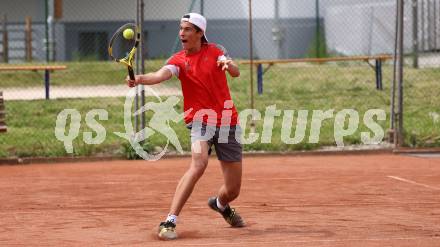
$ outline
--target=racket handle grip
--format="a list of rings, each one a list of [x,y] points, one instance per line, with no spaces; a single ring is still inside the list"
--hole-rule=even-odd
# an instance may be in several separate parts
[[[128,73],[131,80],[135,80],[135,77],[134,72],[132,67],[127,67],[128,69]]]

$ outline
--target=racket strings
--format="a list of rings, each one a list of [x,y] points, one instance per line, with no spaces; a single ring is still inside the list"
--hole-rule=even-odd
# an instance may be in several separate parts
[[[132,49],[135,45],[135,39],[131,39],[129,40],[124,38],[122,32],[119,32],[113,41],[112,46],[112,56],[116,59],[121,59],[126,58]]]
[[[126,24],[117,30],[117,31],[113,36],[110,43],[110,55],[115,59],[120,60],[128,57],[129,54],[135,46],[136,44],[136,36],[131,39],[127,39],[123,36],[123,32],[127,29],[129,29],[136,30],[136,26],[131,24]]]

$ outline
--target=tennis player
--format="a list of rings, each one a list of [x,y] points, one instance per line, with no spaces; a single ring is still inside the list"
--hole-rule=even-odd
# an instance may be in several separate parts
[[[238,116],[236,109],[232,102],[227,82],[226,71],[233,77],[238,77],[240,73],[237,64],[229,58],[225,49],[219,45],[208,43],[206,36],[206,20],[202,15],[195,13],[184,14],[180,22],[179,37],[184,48],[172,56],[162,68],[155,72],[136,76],[135,80],[126,79],[130,87],[140,84],[150,85],[159,83],[169,79],[174,75],[180,79],[184,100],[185,122],[191,131],[192,159],[189,168],[180,180],[177,186],[168,216],[159,226],[158,233],[159,238],[169,240],[177,238],[176,225],[178,216],[193,190],[197,182],[203,174],[207,166],[211,147],[214,146],[218,158],[220,162],[224,178],[224,183],[219,190],[217,195],[208,199],[208,207],[221,214],[226,221],[233,227],[244,227],[244,222],[240,216],[229,204],[238,197],[240,192],[242,173],[242,146],[240,142],[241,130],[237,120]]]

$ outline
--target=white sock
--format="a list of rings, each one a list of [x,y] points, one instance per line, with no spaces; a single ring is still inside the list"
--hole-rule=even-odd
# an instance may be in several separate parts
[[[166,219],[166,221],[172,222],[172,223],[176,224],[177,222],[177,218],[178,216],[170,214],[169,213]]]
[[[217,196],[216,203],[217,207],[223,212],[225,210],[226,206],[223,206],[220,202]]]

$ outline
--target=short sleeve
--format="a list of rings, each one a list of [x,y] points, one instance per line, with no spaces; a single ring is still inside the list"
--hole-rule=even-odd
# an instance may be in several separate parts
[[[180,70],[178,66],[170,64],[167,64],[163,67],[166,68],[174,75],[174,76],[179,77],[179,74]]]
[[[179,65],[179,60],[176,55],[173,55],[173,56],[166,60],[164,67],[171,71],[171,73],[175,76],[179,77],[180,68]]]

